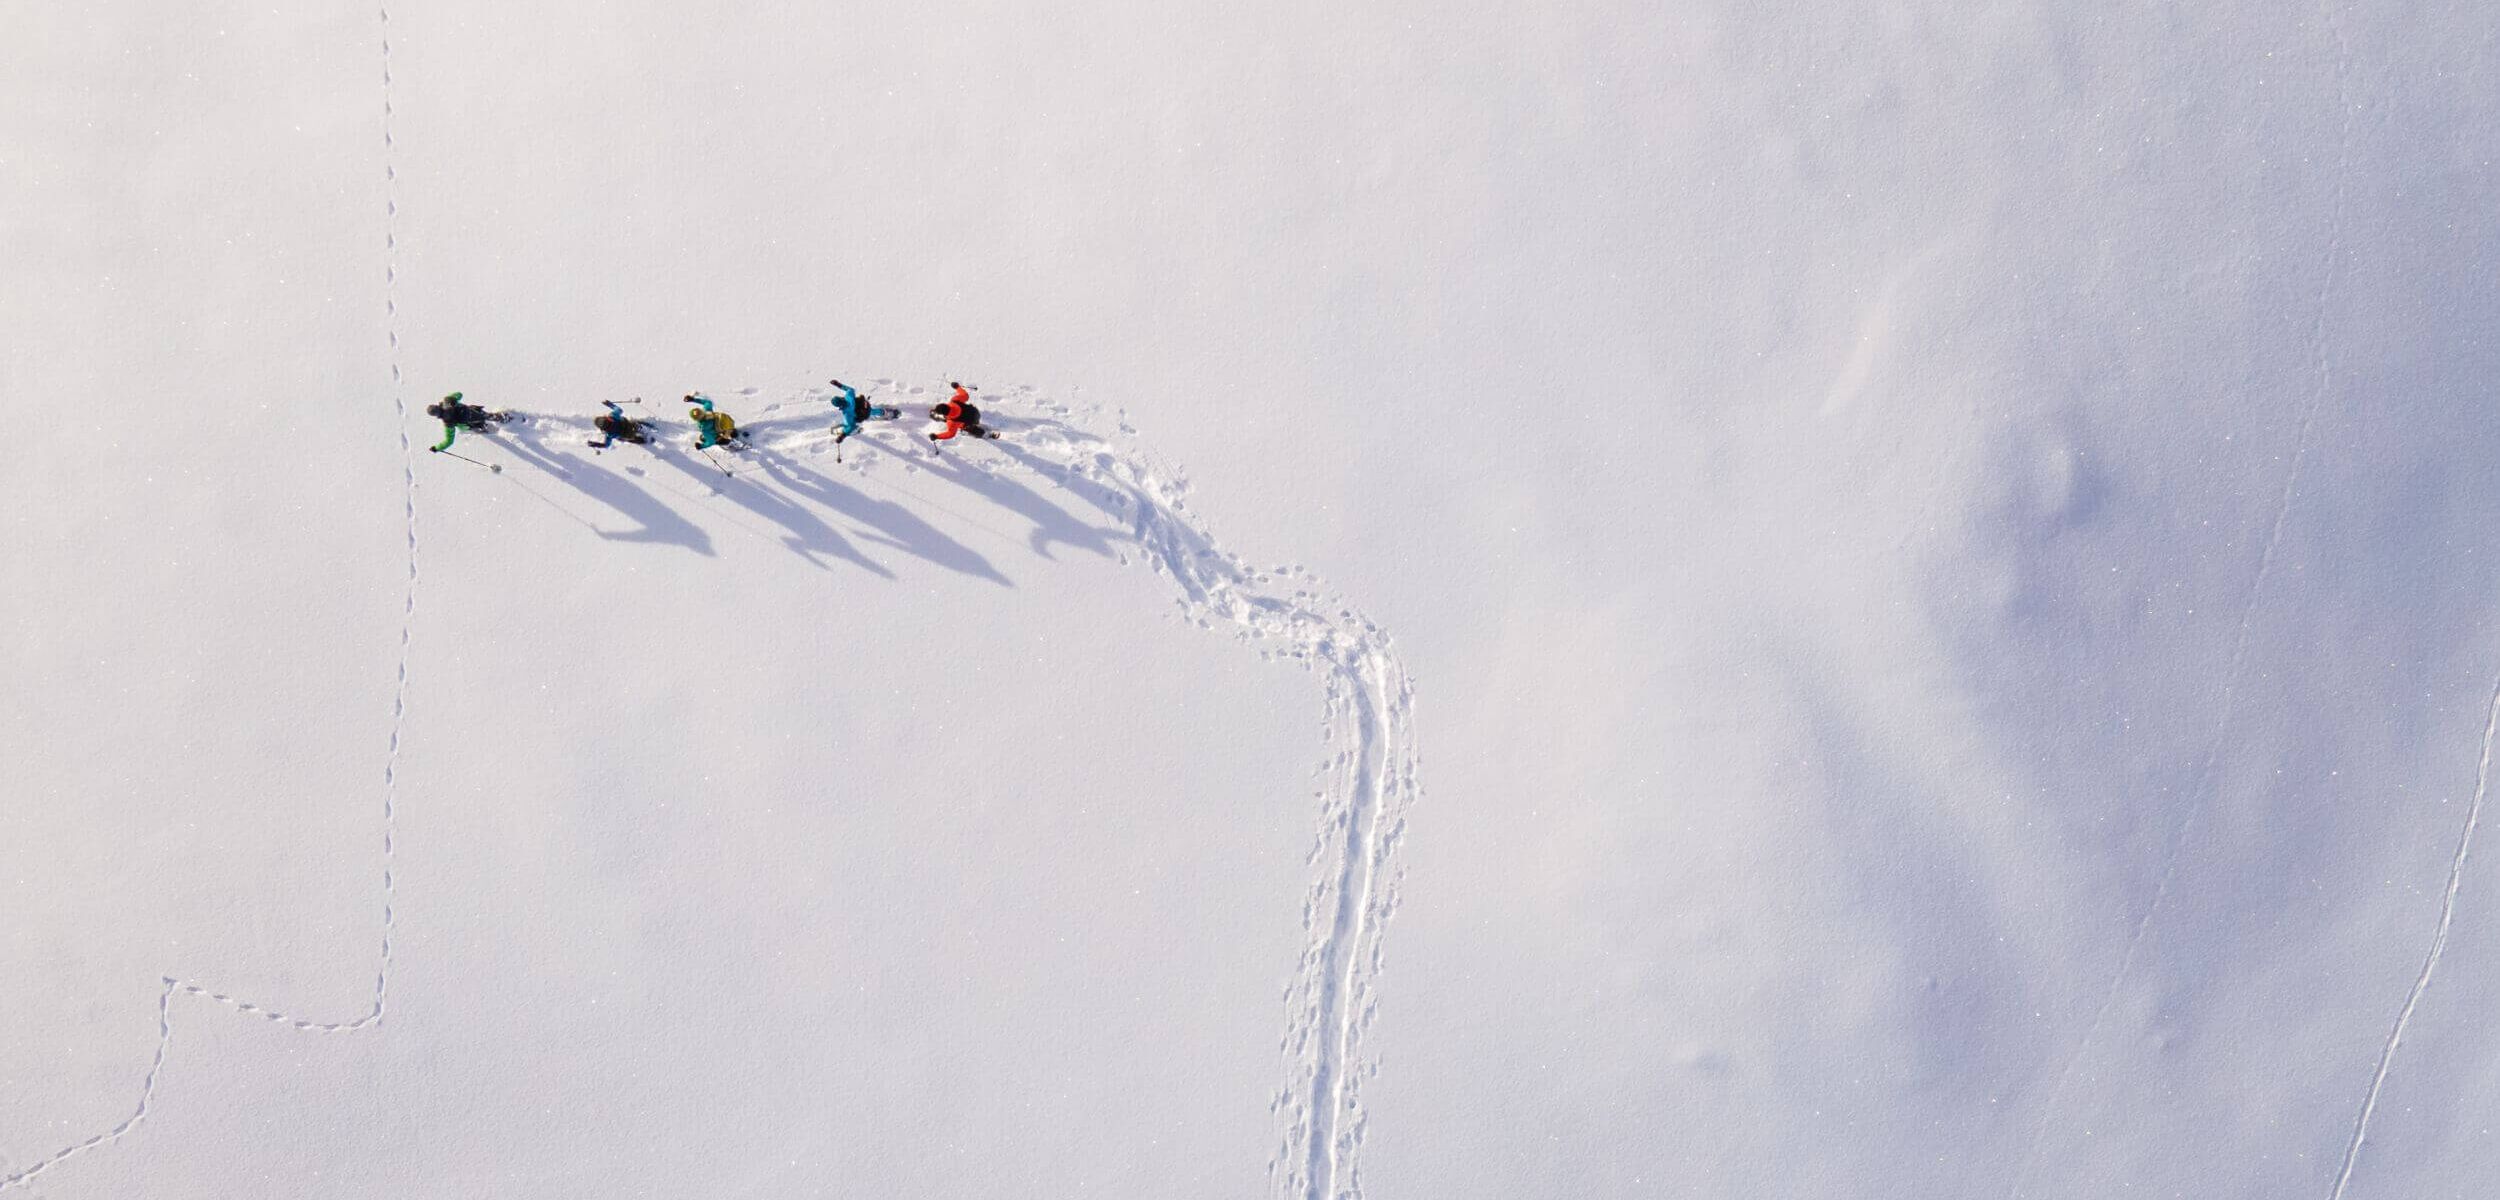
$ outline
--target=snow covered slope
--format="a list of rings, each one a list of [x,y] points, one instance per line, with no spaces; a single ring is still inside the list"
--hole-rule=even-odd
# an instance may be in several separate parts
[[[0,15],[0,398],[32,422],[0,472],[0,1197],[330,1195],[2241,1196],[2472,1197],[2498,1177],[2493,859],[2481,844],[2495,710],[2500,341],[2500,15],[2478,5],[1406,4],[529,6],[444,0],[390,9],[114,3]],[[947,377],[983,382],[1006,438],[932,458],[908,421],[831,452],[821,382],[874,376],[918,405]],[[760,432],[746,460],[580,446],[595,401],[705,389]],[[422,404],[451,389],[543,418],[458,447],[502,472],[425,454]]]

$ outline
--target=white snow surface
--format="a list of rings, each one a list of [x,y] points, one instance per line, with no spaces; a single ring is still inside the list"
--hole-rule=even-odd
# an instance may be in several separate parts
[[[188,1196],[2484,1197],[2500,1177],[2500,879],[2484,818],[2500,704],[2500,10],[2484,4],[1321,4],[263,5],[104,3],[0,10],[0,398],[18,418],[0,500],[0,1200]],[[973,382],[1002,439],[931,452],[920,418],[951,378]],[[424,404],[451,390],[532,418],[431,456]],[[838,375],[908,409],[834,454],[825,380]],[[697,456],[675,397],[703,389],[755,431],[746,453]],[[639,398],[666,423],[658,449],[584,446],[597,400]]]

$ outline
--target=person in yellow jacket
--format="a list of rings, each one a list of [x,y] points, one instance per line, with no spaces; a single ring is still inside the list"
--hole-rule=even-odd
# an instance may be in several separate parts
[[[735,449],[745,436],[745,431],[739,429],[731,416],[716,409],[712,400],[701,393],[692,393],[684,398],[693,406],[688,413],[700,431],[698,450],[719,446]]]

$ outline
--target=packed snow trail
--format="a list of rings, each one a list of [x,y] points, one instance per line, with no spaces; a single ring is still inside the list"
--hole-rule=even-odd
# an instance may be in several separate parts
[[[1413,690],[1387,634],[1296,566],[1262,570],[1225,549],[1187,506],[1188,481],[1137,444],[1134,429],[1120,416],[1055,402],[1028,387],[1013,387],[976,396],[1004,438],[948,452],[947,458],[992,475],[1038,479],[1073,496],[1125,526],[1122,541],[1176,588],[1179,615],[1202,629],[1225,627],[1264,658],[1294,661],[1324,676],[1326,758],[1319,771],[1319,823],[1307,860],[1314,874],[1301,909],[1306,945],[1285,993],[1287,1081],[1273,1101],[1282,1128],[1269,1172],[1281,1195],[1311,1200],[1360,1197],[1358,1158],[1365,1126],[1360,1084],[1376,1070],[1362,1049],[1376,1011],[1384,929],[1398,906],[1397,850],[1418,785],[1412,730]],[[828,443],[831,407],[812,389],[796,400],[761,406],[761,419],[743,423],[763,459]],[[872,400],[903,403],[907,418],[873,439],[853,438],[853,477],[872,480],[882,459],[928,454],[910,417],[930,392],[877,379]],[[654,431],[665,440],[690,436],[691,425],[666,421]],[[1033,549],[1047,558],[1046,530],[1036,527]],[[810,415],[798,421],[778,415],[793,408]],[[1096,422],[1117,432],[1093,433]]]
[[[1002,439],[936,450],[925,444],[917,417],[939,392],[882,378],[871,382],[870,400],[905,406],[904,420],[873,426],[848,441],[848,478],[895,493],[904,508],[938,512],[1004,540],[1017,540],[979,518],[880,477],[893,462],[921,471],[934,453],[973,478],[1037,480],[1118,522],[1118,533],[1037,519],[1026,545],[1047,560],[1052,543],[1080,544],[1130,563],[1130,552],[1175,586],[1179,616],[1202,629],[1226,628],[1267,659],[1294,661],[1323,675],[1327,756],[1319,771],[1319,812],[1301,918],[1307,942],[1285,991],[1287,1080],[1272,1102],[1282,1127],[1269,1171],[1280,1195],[1316,1200],[1360,1197],[1358,1157],[1365,1129],[1360,1084],[1375,1071],[1362,1049],[1376,1010],[1383,932],[1398,903],[1397,848],[1418,789],[1410,680],[1386,633],[1296,566],[1260,569],[1224,548],[1187,506],[1187,478],[1138,446],[1133,428],[1117,415],[1055,402],[1027,386],[984,391],[975,398]],[[782,464],[830,445],[834,419],[828,391],[810,388],[770,403],[748,389],[714,394],[719,407],[739,417],[747,448],[715,461],[714,493],[750,488],[795,502],[768,484],[791,485]],[[548,468],[580,448],[593,434],[589,415],[534,415],[508,432],[514,454]],[[693,423],[662,417],[650,426],[654,444],[605,451],[681,458],[692,453]],[[676,486],[651,484],[688,504],[706,499]],[[874,530],[848,531],[873,543]]]
[[[976,443],[946,457],[1001,508],[1036,520],[1025,546],[1047,561],[1053,545],[1067,544],[1145,566],[1175,585],[1178,616],[1203,629],[1223,627],[1266,659],[1296,662],[1323,676],[1325,759],[1317,773],[1318,826],[1306,861],[1313,875],[1300,906],[1305,943],[1285,990],[1285,1082],[1272,1099],[1281,1129],[1267,1171],[1280,1195],[1308,1200],[1360,1197],[1359,1156],[1365,1125],[1360,1086],[1376,1069],[1363,1052],[1376,1011],[1383,933],[1398,904],[1397,848],[1418,789],[1412,730],[1413,690],[1386,633],[1294,566],[1263,571],[1223,548],[1188,507],[1186,477],[1141,450],[1127,422],[1108,417],[1118,434],[1097,434],[1082,426],[1100,414],[1049,401],[1027,388],[981,396],[1008,440]],[[393,343],[394,400],[401,415],[408,572],[383,790],[381,959],[370,1010],[350,1021],[304,1019],[184,979],[162,979],[158,1044],[133,1113],[118,1125],[0,1179],[0,1190],[22,1183],[61,1161],[126,1135],[146,1118],[172,1035],[171,1003],[179,992],[309,1032],[353,1032],[379,1023],[385,1012],[395,909],[394,842],[397,763],[406,704],[417,575],[414,455]],[[785,456],[820,450],[832,437],[811,393],[758,408],[747,450],[731,458],[709,496],[634,472],[640,482],[680,504],[718,513],[721,490],[789,485]],[[894,435],[853,438],[850,477],[897,492],[896,512],[923,506],[1015,540],[973,515],[879,479],[889,461],[910,465],[931,452],[907,422]],[[534,413],[526,423],[481,440],[532,465],[560,473],[586,448],[589,418]],[[1112,518],[1110,528],[1037,516],[1039,495],[1012,480],[1034,480]],[[678,454],[691,427],[662,420],[656,447],[616,447],[608,452]],[[924,395],[886,380],[883,397]],[[880,565],[861,558],[854,564],[890,576]],[[774,415],[792,407],[808,413],[804,418]]]
[[[1325,675],[1330,757],[1322,772],[1320,824],[1309,860],[1316,871],[1302,911],[1307,944],[1287,996],[1288,1082],[1276,1101],[1284,1128],[1270,1174],[1284,1195],[1320,1200],[1361,1195],[1358,1160],[1365,1124],[1359,1086],[1375,1069],[1363,1055],[1363,1042],[1375,1016],[1384,929],[1399,904],[1396,854],[1409,809],[1418,794],[1411,683],[1385,632],[1293,567],[1264,572],[1224,549],[1186,507],[1187,482],[1136,447],[1086,432],[1067,420],[1075,411],[1014,388],[1009,438],[1021,438],[1035,453],[1006,449],[1016,463],[1092,501],[1086,483],[1107,489],[1107,512],[1128,517],[1130,538],[1153,569],[1179,587],[1182,615],[1205,629],[1222,619],[1266,657],[1294,660]]]

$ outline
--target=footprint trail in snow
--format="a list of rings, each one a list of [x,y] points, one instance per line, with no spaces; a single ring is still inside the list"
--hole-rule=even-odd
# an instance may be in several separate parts
[[[1322,677],[1326,752],[1311,792],[1319,807],[1300,913],[1306,942],[1285,988],[1284,1081],[1271,1100],[1279,1131],[1267,1172],[1278,1195],[1314,1200],[1360,1197],[1359,1155],[1366,1124],[1361,1085],[1378,1069],[1363,1048],[1377,1010],[1383,932],[1398,906],[1397,848],[1419,789],[1412,723],[1413,689],[1388,635],[1297,566],[1261,569],[1224,548],[1187,505],[1188,479],[1138,446],[1134,429],[1116,415],[1052,401],[1020,386],[979,396],[1008,438],[947,452],[955,467],[1067,493],[1117,523],[1113,529],[1036,530],[1031,548],[1048,559],[1051,541],[1102,535],[1098,548],[1124,564],[1140,563],[1173,585],[1178,616],[1203,629],[1227,633],[1266,659],[1296,662]],[[118,1124],[1,1177],[0,1191],[22,1185],[50,1167],[133,1133],[147,1117],[174,1029],[171,1006],[177,994],[198,996],[239,1012],[308,1031],[342,1033],[372,1028],[383,1016],[394,900],[390,864],[399,722],[405,706],[407,631],[403,629],[383,811],[383,965],[370,1011],[347,1021],[310,1021],[182,979],[161,979],[157,1045],[132,1113]],[[822,453],[830,439],[822,393],[812,391],[755,409],[750,453],[765,456]],[[897,450],[896,435],[918,442],[908,407],[905,420],[853,441],[848,469],[868,482],[898,466],[917,471],[924,447]],[[538,415],[514,432],[520,451],[558,469],[557,452],[574,453],[588,420]],[[765,487],[771,472],[726,463],[720,486]],[[877,398],[912,405],[928,393],[880,379]],[[701,505],[707,497],[672,485],[658,488],[682,504]],[[411,478],[409,585],[413,610],[414,510]],[[739,408],[756,403],[752,388],[735,392]],[[686,432],[664,421],[661,437]]]

